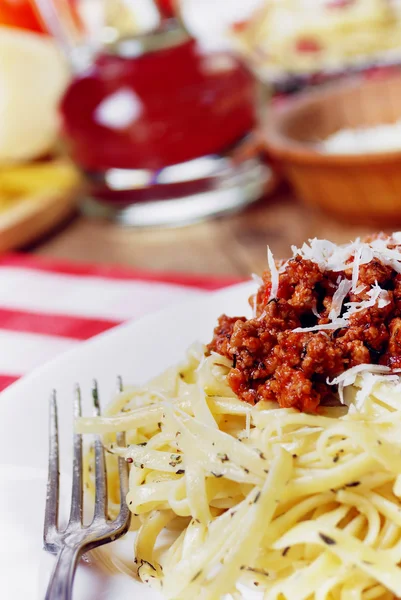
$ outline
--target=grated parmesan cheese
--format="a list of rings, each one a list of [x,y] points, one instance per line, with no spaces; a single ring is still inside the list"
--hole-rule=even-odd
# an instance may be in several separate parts
[[[269,299],[270,300],[277,297],[278,290],[279,284],[279,273],[272,253],[268,245],[267,250],[267,255],[268,265],[270,270],[271,280],[271,290],[270,294]]]
[[[354,384],[357,376],[365,371],[372,373],[380,374],[384,374],[391,373],[390,367],[368,363],[364,363],[355,366],[345,371],[331,381],[328,379],[326,380],[328,385],[336,385],[343,384],[346,386]]]
[[[349,302],[344,305],[349,308],[344,315],[344,319],[348,318],[352,315],[356,313],[371,307],[375,306],[377,302],[378,308],[383,308],[390,303],[389,293],[385,290],[384,290],[376,283],[367,293],[370,299],[357,302]]]
[[[351,286],[352,290],[355,290],[357,286],[359,275],[359,268],[361,263],[362,253],[363,247],[361,246],[355,253],[353,264],[352,275],[352,282]]]
[[[302,333],[318,331],[331,330],[335,330],[344,327],[348,327],[348,320],[344,319],[338,319],[330,323],[312,326],[313,327],[304,327],[306,328],[299,327],[292,330],[295,333]]]
[[[317,317],[318,318],[320,318],[320,315],[318,311],[317,310],[316,303],[314,303],[314,305],[312,307],[312,311],[313,315]]]
[[[338,287],[333,296],[331,309],[329,314],[329,318],[333,323],[338,318],[341,312],[343,303],[346,297],[350,291],[353,286],[353,282],[347,279],[343,279],[339,284]]]
[[[384,152],[401,151],[401,119],[395,123],[389,124],[382,124],[370,127],[365,127],[350,129],[343,129],[338,131],[331,135],[319,144],[319,150],[329,154],[372,154]]]
[[[370,242],[361,242],[359,237],[353,242],[340,246],[327,240],[311,239],[300,248],[292,246],[293,258],[298,255],[317,264],[321,270],[336,272],[352,272],[351,279],[337,280],[338,288],[333,296],[332,305],[329,315],[330,323],[323,325],[317,325],[313,327],[299,328],[294,329],[294,332],[308,332],[329,329],[336,329],[348,326],[349,319],[353,314],[372,307],[377,304],[378,308],[383,308],[391,302],[388,292],[380,287],[376,282],[369,291],[366,285],[358,285],[360,266],[368,263],[375,259],[385,265],[389,266],[397,272],[401,274],[401,252],[395,246],[401,243],[401,232],[395,232],[391,237],[374,239]],[[358,295],[365,291],[368,298],[357,302],[349,302],[345,304],[346,312],[339,318],[344,300],[350,291]],[[284,270],[288,262],[280,270]]]
[[[388,367],[380,365],[366,363],[354,366],[340,374],[339,376],[330,381],[328,377],[326,381],[328,385],[337,385],[340,402],[343,404],[347,404],[344,399],[344,388],[354,384],[358,376],[365,373],[381,375],[389,375],[392,370]],[[369,385],[368,381],[366,385]]]

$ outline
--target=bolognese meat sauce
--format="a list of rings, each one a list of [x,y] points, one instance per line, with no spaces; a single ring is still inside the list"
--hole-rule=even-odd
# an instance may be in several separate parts
[[[375,363],[401,369],[401,252],[399,256],[400,262],[391,258],[401,245],[390,237],[382,234],[367,242],[355,243],[354,254],[347,257],[347,252],[343,251],[345,258],[341,270],[330,269],[323,261],[305,258],[306,252],[296,251],[292,259],[278,266],[274,294],[271,269],[263,274],[263,282],[255,295],[249,299],[254,311],[254,318],[221,316],[215,329],[213,339],[207,348],[233,360],[228,377],[229,386],[244,401],[253,404],[261,400],[275,400],[282,407],[292,407],[311,413],[334,397],[335,388],[328,382],[355,365]]]

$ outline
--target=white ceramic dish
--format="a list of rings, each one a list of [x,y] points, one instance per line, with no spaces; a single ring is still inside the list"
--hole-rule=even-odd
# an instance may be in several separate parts
[[[72,416],[72,391],[75,382],[79,382],[83,391],[85,413],[90,414],[90,384],[94,377],[98,379],[103,407],[114,394],[116,375],[120,374],[127,383],[141,383],[183,358],[187,347],[196,340],[207,342],[210,338],[218,316],[223,312],[232,315],[249,314],[248,297],[256,288],[256,283],[245,283],[174,307],[132,323],[121,326],[86,343],[56,359],[10,387],[0,397],[0,572],[1,596],[10,600],[26,600],[43,598],[46,585],[54,559],[42,551],[42,528],[47,470],[47,421],[48,399],[52,389],[56,387],[58,395],[61,443],[61,471],[67,485],[70,473]],[[131,600],[135,598],[146,600],[159,600],[159,595],[124,575],[107,577],[94,567],[79,566],[73,600]],[[62,504],[68,504],[69,485],[63,486],[62,478]]]

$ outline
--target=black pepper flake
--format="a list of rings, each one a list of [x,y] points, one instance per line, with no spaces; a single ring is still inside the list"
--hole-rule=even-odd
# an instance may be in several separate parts
[[[216,473],[212,471],[211,472],[211,473],[214,477],[219,478],[223,477],[223,476],[222,472],[221,474]]]
[[[381,440],[377,440],[377,444],[379,445],[383,445],[382,444]]]
[[[359,481],[356,481],[348,483],[344,486],[347,487],[355,487],[359,486],[361,482]]]
[[[236,511],[232,511],[230,514],[230,518],[234,517],[234,516],[236,513]]]
[[[240,568],[242,569],[240,570],[246,570],[250,572],[254,573],[268,577],[269,575],[270,574],[266,571],[262,569],[251,567],[244,566]]]
[[[268,469],[264,469],[264,473],[268,474],[269,472],[269,470]]]
[[[235,353],[233,357],[233,361],[232,368],[235,369],[236,367],[237,360],[237,356]]]
[[[180,469],[176,471],[176,474],[183,474],[185,473],[185,469]]]
[[[179,376],[181,379],[184,379],[184,374],[181,372],[180,371]]]
[[[241,571],[246,569],[246,566],[245,565],[241,565],[240,568]]]
[[[258,491],[255,497],[254,502],[256,504],[260,498],[261,494],[261,491]]]
[[[138,443],[137,446],[141,446],[142,447],[147,445],[147,442],[141,442],[143,443]]]
[[[257,587],[258,585],[259,587],[259,582],[255,581],[253,583],[255,584],[253,585]]]
[[[217,457],[221,462],[225,462],[229,461],[229,458],[227,454],[225,453],[219,453],[218,452]]]
[[[294,459],[299,457],[298,456],[297,454],[293,454],[292,456]]]
[[[162,427],[162,422],[158,422],[158,424],[157,424],[159,429],[163,428]]]
[[[138,570],[143,566],[146,564],[147,565],[154,571],[156,572],[156,570],[155,566],[148,561],[144,559],[140,559],[141,561],[141,562],[140,566]]]
[[[332,538],[328,536],[325,534],[319,532],[319,536],[325,544],[330,545],[335,545],[336,543],[336,541]]]
[[[287,548],[284,548],[282,552],[282,556],[285,557],[289,551],[290,549],[290,547],[285,547]]]
[[[88,472],[91,473],[92,471],[92,467],[90,464],[88,467]]]
[[[129,504],[131,506],[133,502],[134,501],[130,501]]]
[[[250,472],[248,468],[244,467],[242,467],[245,473],[248,474],[250,473],[248,472]]]
[[[337,463],[338,462],[340,457],[339,454],[336,454],[333,458],[333,463]]]
[[[266,460],[266,458],[263,452],[258,449],[257,450],[257,451],[259,455],[259,456],[262,460]]]
[[[191,580],[191,582],[193,582],[198,578],[201,576],[202,572],[202,570],[199,571],[199,572],[195,574],[195,575]]]

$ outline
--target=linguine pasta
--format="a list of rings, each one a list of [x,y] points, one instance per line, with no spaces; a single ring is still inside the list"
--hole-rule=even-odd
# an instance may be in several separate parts
[[[130,463],[128,504],[133,514],[132,527],[136,530],[134,575],[160,590],[167,599],[189,599],[218,600],[228,593],[239,599],[246,586],[261,592],[266,600],[386,600],[401,596],[401,385],[397,376],[358,372],[345,386],[343,392],[347,406],[319,407],[317,414],[308,414],[264,402],[252,406],[238,399],[227,384],[226,376],[231,365],[229,360],[217,354],[205,355],[204,348],[192,347],[185,363],[170,369],[145,386],[126,389],[116,396],[103,417],[79,419],[76,430],[85,433],[102,433],[108,451],[110,511],[118,509],[118,480],[114,456],[121,455]],[[127,446],[121,449],[115,442],[118,431],[125,431]],[[93,484],[90,452],[87,457],[87,477],[89,485]]]

